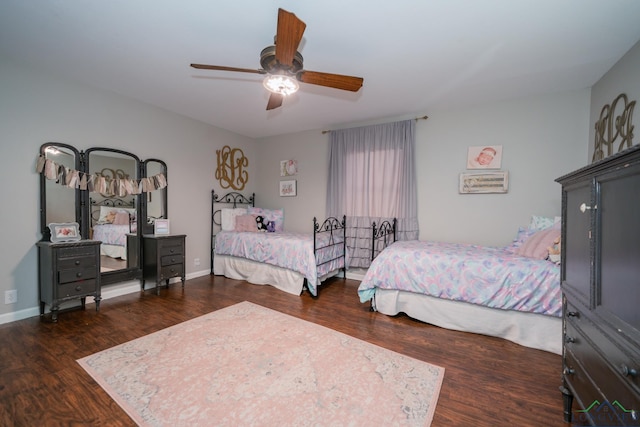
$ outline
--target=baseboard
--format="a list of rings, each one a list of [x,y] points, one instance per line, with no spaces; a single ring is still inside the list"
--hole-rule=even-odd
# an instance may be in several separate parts
[[[365,275],[366,275],[367,269],[358,268],[354,268],[352,269],[348,269],[346,273],[346,278],[355,280],[362,281]]]
[[[140,282],[137,280],[133,281],[125,282],[104,286],[101,291],[102,301],[131,293],[140,292]],[[0,315],[0,324],[8,323],[32,317],[39,316],[40,312],[39,306],[37,306]],[[190,273],[185,276],[187,280],[211,274],[209,269]],[[69,301],[68,305],[62,304],[61,308],[73,307],[76,304],[80,304],[76,301]],[[88,297],[86,303],[88,305],[95,303],[92,297]],[[180,278],[173,278],[170,283],[180,282]],[[145,289],[150,289],[153,287],[146,283]]]

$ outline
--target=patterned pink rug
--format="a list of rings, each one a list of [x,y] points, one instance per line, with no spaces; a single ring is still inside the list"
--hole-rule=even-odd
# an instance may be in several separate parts
[[[78,360],[80,364],[140,426],[349,426],[429,426],[432,420],[444,374],[444,369],[385,349],[324,327],[248,302],[242,302],[151,334]]]

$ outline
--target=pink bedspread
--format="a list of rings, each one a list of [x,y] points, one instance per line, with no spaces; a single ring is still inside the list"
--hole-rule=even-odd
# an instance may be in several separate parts
[[[373,297],[376,289],[395,289],[458,301],[462,301],[494,308],[531,312],[560,317],[562,312],[562,303],[560,285],[560,267],[549,261],[518,256],[502,248],[471,245],[423,241],[400,241],[394,243],[385,249],[374,259],[358,289],[361,302],[367,301]]]

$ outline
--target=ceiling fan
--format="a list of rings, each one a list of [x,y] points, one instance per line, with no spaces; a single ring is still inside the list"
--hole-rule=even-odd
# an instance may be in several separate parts
[[[277,31],[274,44],[263,49],[260,55],[260,63],[262,68],[258,70],[241,68],[201,64],[191,64],[192,68],[264,74],[268,74],[262,84],[271,92],[266,110],[271,110],[281,106],[284,97],[297,91],[300,82],[356,92],[362,87],[363,78],[344,75],[303,70],[303,56],[297,51],[307,24],[289,12],[279,8],[278,13]]]

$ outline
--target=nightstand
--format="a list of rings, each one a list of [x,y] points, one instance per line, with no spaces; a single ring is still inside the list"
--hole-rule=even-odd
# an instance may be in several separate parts
[[[156,284],[156,293],[159,294],[159,287],[161,282],[165,281],[168,287],[170,278],[180,277],[184,289],[185,277],[185,243],[186,235],[164,235],[148,234],[142,236],[143,242],[143,274],[141,282],[141,287],[144,292],[145,281],[154,281]]]
[[[98,312],[101,298],[100,277],[100,241],[86,240],[71,242],[59,242],[55,243],[43,241],[37,243],[39,260],[39,277],[40,315],[43,316],[46,303],[51,307],[52,321],[57,322],[58,312],[60,303],[68,300],[81,299],[82,308],[85,309],[86,296],[93,296],[96,304],[96,310]]]

